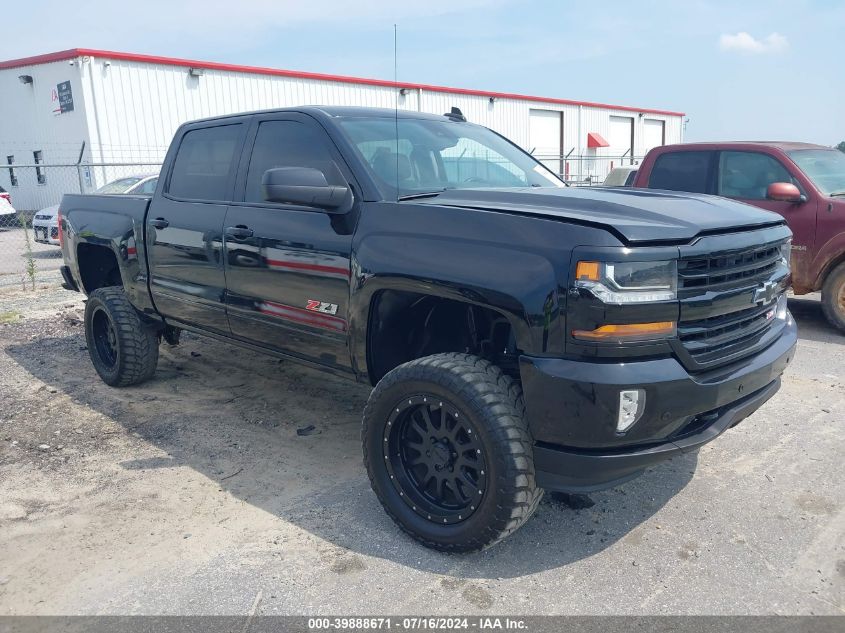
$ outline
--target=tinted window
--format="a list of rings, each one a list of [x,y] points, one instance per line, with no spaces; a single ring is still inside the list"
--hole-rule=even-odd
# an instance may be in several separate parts
[[[709,165],[712,153],[693,151],[689,152],[670,152],[657,156],[649,181],[649,188],[700,193],[708,193],[708,181]]]
[[[225,200],[228,195],[227,187],[241,126],[237,125],[224,126],[191,130],[183,138],[175,159],[169,186],[169,193],[176,197],[201,200]]]
[[[282,167],[309,167],[321,170],[325,174],[329,184],[345,184],[342,176],[334,161],[324,132],[309,125],[292,121],[265,121],[259,125],[248,170],[244,200],[248,202],[264,202],[261,186],[262,176],[267,170]]]
[[[776,182],[793,182],[789,174],[780,162],[771,156],[757,152],[742,152],[726,151],[721,153],[720,160],[718,194],[727,197],[761,200],[766,199],[766,193],[769,185]]]

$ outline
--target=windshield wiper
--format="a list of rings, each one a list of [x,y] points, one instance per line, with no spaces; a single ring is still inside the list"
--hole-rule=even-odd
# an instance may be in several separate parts
[[[830,198],[831,197],[845,196],[845,190],[841,190],[843,191],[836,191],[829,194]]]
[[[446,187],[435,191],[418,193],[404,195],[397,198],[398,201],[402,201],[435,197],[446,191]]]

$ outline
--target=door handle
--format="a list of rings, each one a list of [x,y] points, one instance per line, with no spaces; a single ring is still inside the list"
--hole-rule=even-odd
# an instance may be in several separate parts
[[[245,239],[253,236],[254,234],[253,230],[243,225],[239,225],[232,227],[226,227],[225,232],[225,236],[235,239]]]
[[[169,227],[169,221],[164,218],[159,217],[152,220],[149,220],[148,224],[153,227],[157,229],[163,229]]]

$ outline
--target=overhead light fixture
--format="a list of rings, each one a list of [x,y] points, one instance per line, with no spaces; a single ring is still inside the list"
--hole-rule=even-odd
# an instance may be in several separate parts
[[[409,92],[410,91],[406,88],[400,88],[399,93],[402,96],[406,96]]]
[[[196,68],[192,67],[190,68],[189,69],[189,75],[193,77],[199,77],[204,75],[204,69],[202,68]]]
[[[23,84],[32,84],[33,82],[33,78],[31,75],[27,75],[23,74],[25,75],[19,75],[18,77],[19,81]]]
[[[492,104],[496,102],[497,98],[493,96],[490,96],[489,99],[489,103]]]

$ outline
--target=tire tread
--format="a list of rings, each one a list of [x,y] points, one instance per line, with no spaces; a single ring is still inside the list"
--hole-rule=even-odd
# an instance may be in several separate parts
[[[90,294],[86,312],[86,333],[88,329],[89,312],[92,301],[101,303],[113,319],[119,342],[120,354],[117,375],[110,383],[99,370],[95,361],[95,367],[103,380],[114,387],[124,387],[141,383],[151,378],[155,372],[158,359],[158,338],[154,332],[142,322],[137,311],[128,300],[123,288],[111,286],[97,289]],[[93,341],[88,340],[88,345],[93,361],[96,351],[92,347]]]
[[[457,353],[444,353],[413,360],[392,370],[378,383],[364,409],[362,437],[368,437],[368,425],[379,423],[372,419],[380,397],[392,386],[404,381],[426,381],[438,383],[454,392],[462,401],[481,414],[493,441],[505,448],[507,458],[495,484],[499,502],[494,519],[475,534],[459,543],[446,544],[429,540],[406,527],[390,509],[390,505],[379,493],[369,461],[366,441],[364,441],[364,460],[372,486],[387,512],[400,528],[425,546],[443,551],[464,552],[481,550],[492,546],[504,539],[524,524],[536,510],[544,492],[536,486],[533,462],[533,439],[525,419],[525,407],[520,384],[488,361],[473,355]]]

